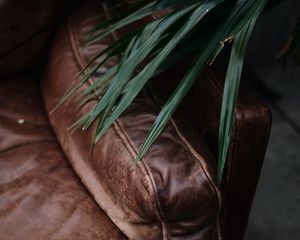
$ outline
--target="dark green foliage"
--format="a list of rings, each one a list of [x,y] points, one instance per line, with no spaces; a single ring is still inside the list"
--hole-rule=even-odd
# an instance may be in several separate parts
[[[126,109],[151,78],[192,52],[197,54],[194,61],[172,95],[163,107],[144,142],[137,157],[136,162],[140,161],[149,148],[162,131],[172,115],[194,82],[199,76],[207,64],[211,63],[216,56],[222,49],[226,42],[233,41],[233,47],[226,77],[220,127],[219,142],[218,180],[221,181],[230,140],[233,122],[234,111],[243,62],[251,31],[257,18],[268,0],[151,0],[138,1],[121,15],[113,17],[109,20],[101,23],[90,31],[87,45],[100,40],[105,36],[158,10],[168,8],[167,14],[144,25],[123,37],[101,52],[93,59],[92,63],[104,55],[104,60],[92,67],[91,62],[80,74],[81,80],[68,91],[58,105],[75,92],[109,59],[116,56],[120,57],[119,63],[98,79],[82,94],[83,98],[80,106],[102,92],[102,96],[94,107],[88,114],[77,121],[74,125],[76,127],[80,126],[84,129],[88,128],[94,121],[98,121],[95,137],[95,143],[103,135],[112,124]]]

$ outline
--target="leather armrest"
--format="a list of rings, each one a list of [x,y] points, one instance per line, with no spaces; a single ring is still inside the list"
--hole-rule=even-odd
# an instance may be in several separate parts
[[[243,238],[251,206],[262,165],[269,137],[271,125],[271,112],[267,105],[257,94],[245,80],[246,76],[244,76],[241,83],[235,115],[233,134],[228,156],[224,179],[222,184],[224,228],[228,239],[233,240],[239,240]],[[180,110],[202,135],[208,144],[216,159],[218,154],[218,134],[220,114],[224,82],[226,70],[224,66],[224,58],[216,60],[212,66],[207,68],[193,86],[185,98],[181,106]],[[165,80],[154,81],[154,86],[161,96],[169,96],[175,87],[177,83],[181,80],[186,68],[181,62],[180,66],[174,67],[162,76]],[[180,69],[180,71],[173,69]]]

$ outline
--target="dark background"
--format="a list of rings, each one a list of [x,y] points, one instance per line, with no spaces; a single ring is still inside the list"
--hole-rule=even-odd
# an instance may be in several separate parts
[[[286,71],[282,71],[282,62],[278,60],[278,56],[292,30],[295,23],[300,15],[300,0],[288,0],[270,12],[268,12],[261,17],[255,29],[248,52],[244,73],[263,98],[268,102],[271,107],[273,116],[273,125],[267,152],[252,209],[246,234],[245,240],[300,240],[300,69],[290,62]]]

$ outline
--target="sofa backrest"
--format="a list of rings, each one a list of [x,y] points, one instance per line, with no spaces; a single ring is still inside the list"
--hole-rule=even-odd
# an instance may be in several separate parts
[[[69,10],[77,1],[57,0],[2,0],[0,3],[0,46],[0,75],[7,75],[28,72],[34,70],[47,60],[47,52],[51,37],[57,25],[61,20],[64,15],[67,15]]]

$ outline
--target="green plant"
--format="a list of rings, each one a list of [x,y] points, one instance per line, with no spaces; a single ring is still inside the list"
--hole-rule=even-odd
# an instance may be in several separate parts
[[[110,69],[93,83],[83,94],[84,98],[82,104],[89,100],[91,94],[104,93],[93,109],[75,123],[74,127],[82,126],[83,130],[88,128],[94,121],[98,121],[94,142],[98,140],[131,103],[149,80],[170,66],[175,62],[192,53],[196,55],[192,64],[176,89],[161,110],[137,156],[136,162],[140,161],[151,145],[161,132],[176,109],[190,88],[207,64],[211,64],[227,42],[232,42],[231,55],[226,76],[220,122],[219,141],[218,176],[218,181],[221,182],[232,131],[234,111],[243,63],[250,36],[257,18],[261,13],[269,0],[138,0],[128,9],[95,27],[90,31],[87,44],[90,44],[125,26],[148,16],[152,13],[165,9],[169,10],[159,18],[150,20],[146,23],[141,23],[140,27],[122,37],[97,55],[81,72],[82,79],[70,89],[63,97],[58,105],[75,92],[104,64],[112,57],[119,56],[120,60],[118,64]],[[104,59],[91,68],[91,64],[100,58]]]

